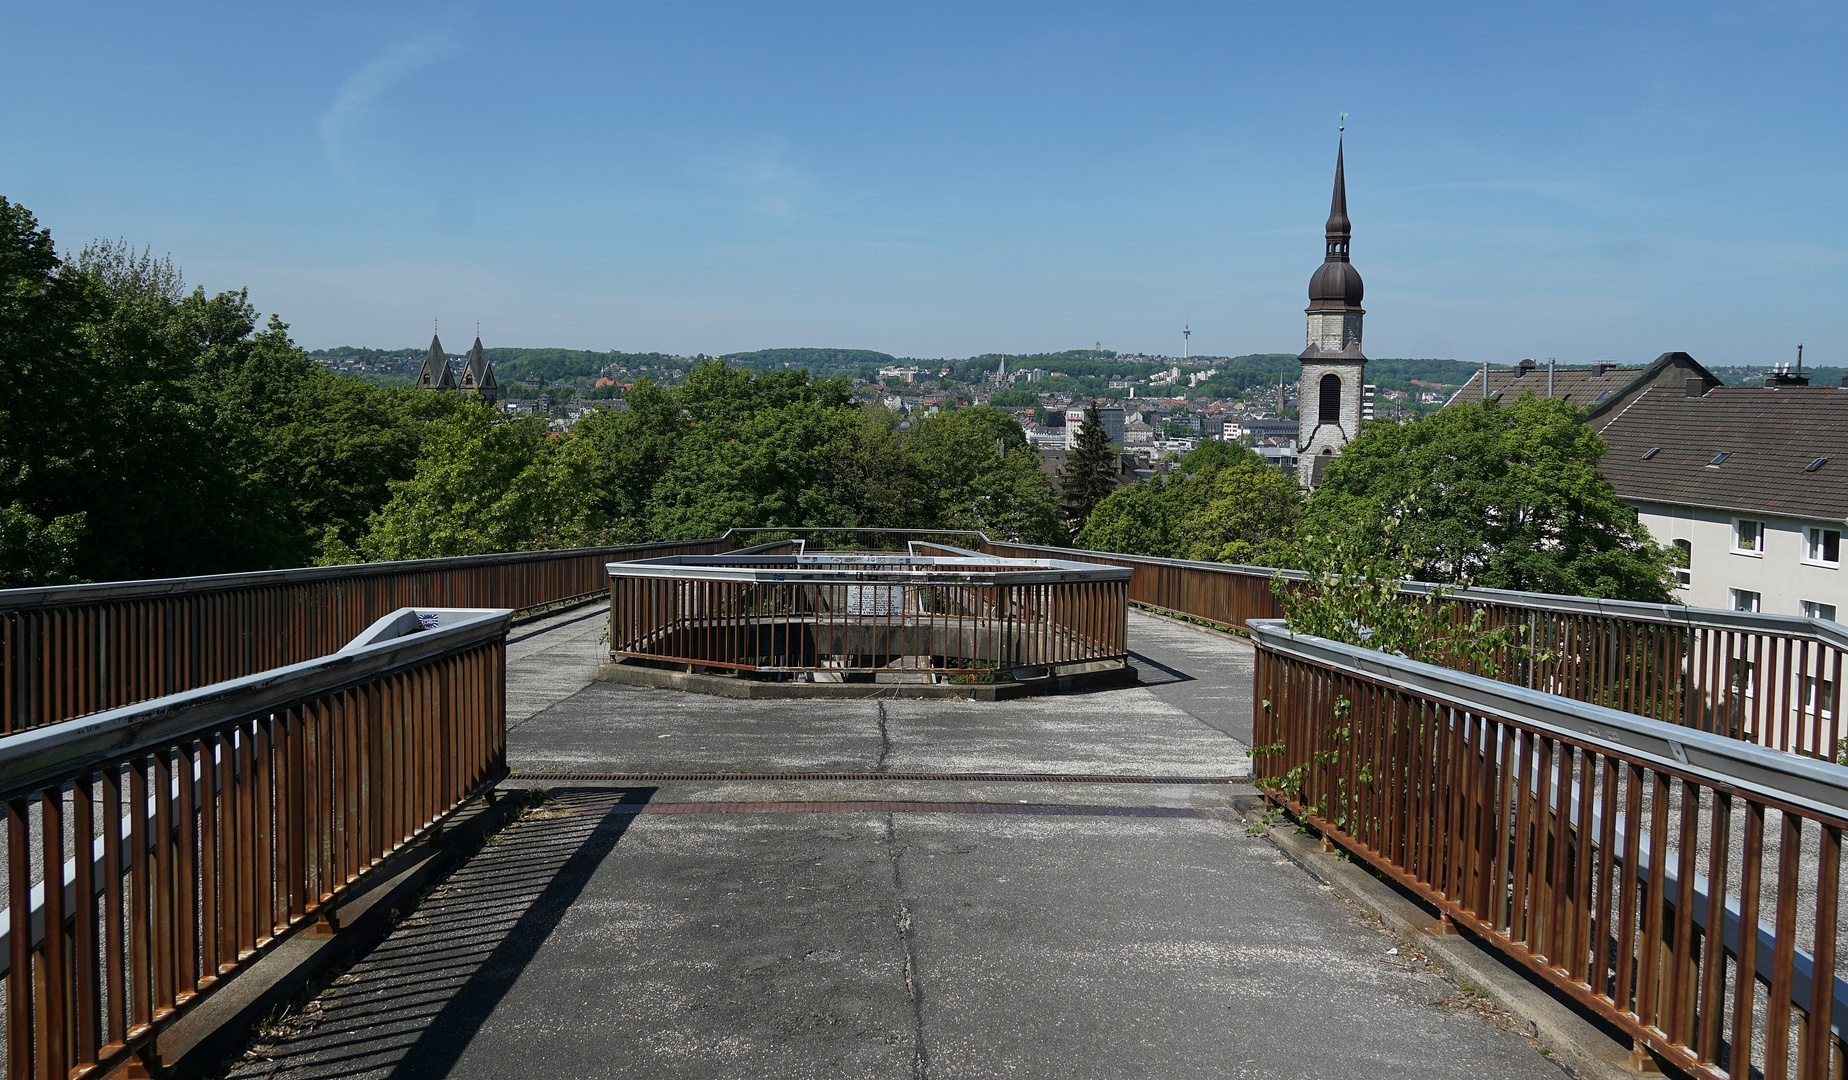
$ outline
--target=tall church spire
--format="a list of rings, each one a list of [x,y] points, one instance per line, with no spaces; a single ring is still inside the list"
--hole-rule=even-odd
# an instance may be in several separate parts
[[[438,336],[434,334],[418,378],[417,387],[433,390],[453,390],[457,389],[454,373],[443,350]]]
[[[1359,435],[1360,424],[1366,411],[1364,373],[1366,358],[1361,349],[1364,285],[1350,258],[1351,223],[1348,216],[1345,184],[1344,139],[1338,145],[1330,213],[1325,226],[1325,259],[1309,281],[1306,346],[1299,358],[1301,362],[1298,456],[1299,481],[1306,489],[1316,486],[1326,465]]]
[[[1351,224],[1348,217],[1344,175],[1344,139],[1338,142],[1338,152],[1330,214],[1325,227],[1327,249],[1325,259],[1332,261],[1348,262],[1348,246],[1351,235]]]
[[[477,336],[464,364],[461,388],[463,392],[476,394],[491,405],[499,400],[500,388],[491,363],[487,359],[479,336]]]

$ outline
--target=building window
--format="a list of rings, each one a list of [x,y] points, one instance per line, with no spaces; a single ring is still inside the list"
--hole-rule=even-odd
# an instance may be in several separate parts
[[[1762,522],[1748,519],[1736,519],[1734,525],[1734,552],[1762,555],[1764,548],[1764,530]]]
[[[1836,621],[1836,605],[1807,600],[1800,600],[1800,612],[1803,616],[1831,621]]]
[[[1732,691],[1749,697],[1754,696],[1755,686],[1755,662],[1735,657],[1731,662],[1730,685]]]
[[[1672,566],[1678,588],[1688,588],[1691,584],[1691,541],[1687,539],[1673,539],[1669,553]]]
[[[1840,564],[1840,548],[1841,532],[1837,530],[1812,527],[1807,530],[1805,553],[1805,562],[1834,566]]]
[[[1736,589],[1730,589],[1733,610],[1740,612],[1759,612],[1761,608],[1761,594],[1755,591]]]
[[[1338,423],[1340,419],[1341,393],[1342,387],[1340,378],[1332,373],[1323,375],[1319,383],[1319,409],[1318,420],[1322,423]]]
[[[1833,716],[1835,704],[1835,683],[1831,680],[1823,679],[1813,676],[1805,676],[1803,712],[1827,718]]]

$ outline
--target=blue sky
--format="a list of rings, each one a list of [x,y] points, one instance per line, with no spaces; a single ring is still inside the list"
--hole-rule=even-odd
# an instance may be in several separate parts
[[[1366,278],[1370,355],[1645,360],[1675,348],[1717,364],[1787,360],[1800,340],[1814,363],[1848,363],[1844,119],[1848,9],[1838,4],[681,4],[177,5],[8,3],[0,57],[0,194],[26,205],[72,251],[96,236],[153,245],[209,290],[248,286],[259,309],[281,313],[306,346],[417,344],[439,318],[453,350],[481,323],[486,343],[695,353],[820,344],[930,357],[1090,346],[1178,353],[1184,322],[1199,353],[1300,350],[1307,279],[1319,261],[1339,112],[1346,111],[1354,261]]]

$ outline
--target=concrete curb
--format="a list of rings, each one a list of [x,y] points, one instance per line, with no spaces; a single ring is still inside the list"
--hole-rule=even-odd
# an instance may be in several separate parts
[[[676,671],[610,661],[600,666],[596,680],[635,686],[671,689],[746,700],[841,699],[955,699],[990,702],[1138,685],[1140,673],[1132,666],[1020,681],[979,685],[954,684],[757,682],[753,680]]]
[[[440,840],[398,853],[375,871],[370,885],[338,908],[339,931],[331,936],[314,936],[303,930],[275,945],[271,952],[160,1034],[157,1043],[160,1076],[187,1079],[215,1074],[248,1043],[256,1026],[295,999],[306,987],[370,951],[395,927],[393,915],[413,911],[425,891],[470,857],[488,836],[508,821],[512,807],[527,798],[523,790],[502,791],[496,803],[479,802],[463,808],[445,823]]]
[[[1285,822],[1263,828],[1266,838],[1296,864],[1382,920],[1398,935],[1416,943],[1458,981],[1481,990],[1487,998],[1513,1015],[1532,1024],[1535,1037],[1572,1076],[1604,1080],[1636,1080],[1643,1075],[1661,1075],[1661,1067],[1650,1058],[1646,1073],[1633,1067],[1629,1037],[1602,1025],[1475,941],[1471,935],[1445,929],[1435,914],[1394,886],[1373,876],[1361,861],[1346,861],[1322,850],[1319,839]],[[1262,800],[1238,800],[1252,822],[1261,822]]]

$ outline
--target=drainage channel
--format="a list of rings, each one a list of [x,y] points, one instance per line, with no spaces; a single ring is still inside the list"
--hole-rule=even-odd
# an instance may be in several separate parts
[[[912,813],[1165,818],[1235,820],[1240,816],[1238,807],[1221,808],[1047,804],[1007,804],[964,802],[853,801],[821,802],[799,802],[626,803],[615,802],[582,804],[566,803],[548,812],[553,816],[566,817],[605,815],[662,815],[868,813]]]
[[[589,781],[665,783],[703,781],[880,781],[1175,785],[1249,784],[1249,777],[1211,776],[1162,776],[1107,774],[1080,774],[884,772],[870,773],[838,772],[726,773],[651,773],[512,771],[507,779],[518,781]]]

